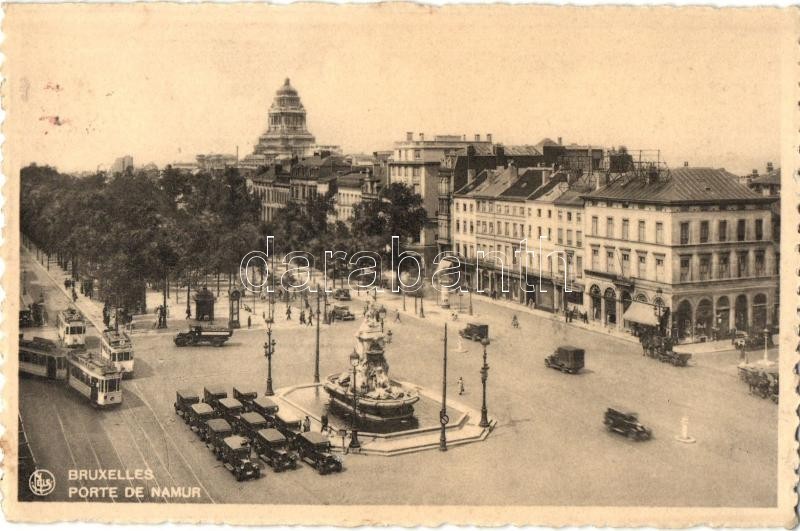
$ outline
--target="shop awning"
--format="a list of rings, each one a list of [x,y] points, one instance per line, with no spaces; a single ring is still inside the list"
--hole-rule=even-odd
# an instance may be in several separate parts
[[[658,319],[655,314],[653,306],[637,301],[633,301],[623,315],[623,319],[645,325],[650,326],[658,326]]]

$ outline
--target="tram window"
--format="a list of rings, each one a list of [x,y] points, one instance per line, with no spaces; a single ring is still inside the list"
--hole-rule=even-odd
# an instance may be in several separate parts
[[[65,359],[63,358],[57,358],[57,369],[63,369],[65,364]]]
[[[107,385],[108,384],[107,388],[108,392],[114,392],[119,390],[119,379],[111,379],[106,381]]]

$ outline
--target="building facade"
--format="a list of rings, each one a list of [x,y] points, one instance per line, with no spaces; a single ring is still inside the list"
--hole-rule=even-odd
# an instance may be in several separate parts
[[[261,220],[265,222],[270,222],[274,220],[278,211],[286,206],[289,202],[291,197],[290,175],[280,164],[270,166],[265,172],[255,175],[249,180],[253,194],[261,202]]]
[[[636,321],[627,319],[641,314],[643,306],[658,315],[669,309],[672,334],[683,341],[727,336],[733,329],[759,331],[774,322],[778,291],[777,263],[770,218],[772,198],[760,196],[739,183],[737,177],[723,170],[684,167],[665,172],[656,172],[646,175],[628,175],[585,195],[585,285],[589,287],[584,302],[592,320],[617,328],[635,328]]]

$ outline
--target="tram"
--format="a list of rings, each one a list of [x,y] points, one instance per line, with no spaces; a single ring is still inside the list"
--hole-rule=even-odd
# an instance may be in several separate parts
[[[124,332],[119,332],[112,329],[104,331],[102,335],[100,353],[102,357],[114,365],[123,374],[123,378],[132,376],[134,369],[134,357],[133,346],[130,337]]]
[[[57,327],[59,340],[63,346],[72,347],[81,347],[85,346],[85,339],[86,327],[84,317],[77,309],[69,308],[58,313]]]
[[[122,400],[121,380],[122,374],[113,364],[97,354],[84,351],[69,352],[68,359],[68,375],[67,379],[68,385],[86,397],[94,406],[105,407],[121,404]]]
[[[48,339],[37,337],[30,339],[24,339],[20,334],[19,345],[19,373],[45,378],[51,380],[65,380],[67,376],[67,359],[66,352],[53,341]]]

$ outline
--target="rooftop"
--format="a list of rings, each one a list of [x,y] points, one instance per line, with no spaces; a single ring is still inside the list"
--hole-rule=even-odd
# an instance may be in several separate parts
[[[643,178],[626,179],[620,178],[600,189],[584,195],[585,198],[637,202],[655,204],[700,204],[705,203],[714,204],[722,202],[737,202],[764,203],[773,201],[774,199],[760,195],[738,182],[738,177],[722,169],[686,167],[671,169],[669,175],[649,183]]]

